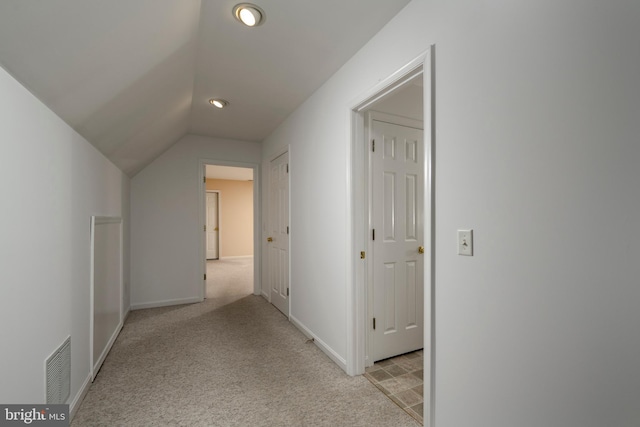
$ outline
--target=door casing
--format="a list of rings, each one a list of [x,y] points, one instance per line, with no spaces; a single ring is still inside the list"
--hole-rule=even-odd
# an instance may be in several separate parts
[[[365,111],[378,101],[398,89],[419,74],[423,74],[424,136],[424,163],[425,169],[424,180],[424,241],[425,245],[424,290],[424,425],[432,427],[434,418],[433,404],[434,400],[435,324],[435,206],[435,134],[434,69],[435,46],[433,46],[350,103],[349,113],[351,143],[348,176],[350,180],[347,194],[349,218],[347,252],[351,262],[347,263],[347,333],[347,373],[351,375],[363,374],[366,365],[367,331],[371,327],[368,309],[367,279],[369,238],[368,179],[368,166],[365,161],[369,143],[366,139],[365,118]],[[361,252],[366,252],[362,260]]]

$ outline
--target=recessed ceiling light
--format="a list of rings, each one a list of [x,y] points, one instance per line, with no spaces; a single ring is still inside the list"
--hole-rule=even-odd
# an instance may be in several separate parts
[[[266,19],[266,15],[264,11],[259,7],[253,4],[249,3],[243,3],[236,5],[233,9],[233,14],[236,19],[241,22],[246,26],[253,27],[261,25]]]
[[[209,102],[214,106],[221,109],[229,105],[229,102],[225,100],[221,99],[210,99]]]

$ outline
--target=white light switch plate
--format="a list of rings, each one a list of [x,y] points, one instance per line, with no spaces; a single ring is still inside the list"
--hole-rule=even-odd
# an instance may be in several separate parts
[[[457,237],[458,245],[458,255],[473,256],[473,230],[458,230],[458,239]]]

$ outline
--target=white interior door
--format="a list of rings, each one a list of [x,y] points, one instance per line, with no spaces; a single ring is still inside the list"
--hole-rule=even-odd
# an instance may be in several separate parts
[[[219,259],[219,192],[207,192],[206,195],[206,259]]]
[[[424,173],[423,130],[380,121],[373,119],[371,125],[375,147],[371,155],[372,185],[373,293],[374,328],[371,350],[373,361],[379,360],[423,348],[424,310],[424,289],[423,282],[424,260],[423,250],[424,204],[423,197]]]
[[[270,181],[269,192],[269,212],[267,246],[268,258],[268,277],[272,304],[288,317],[289,313],[289,178],[288,153],[285,153],[271,161],[269,177]]]

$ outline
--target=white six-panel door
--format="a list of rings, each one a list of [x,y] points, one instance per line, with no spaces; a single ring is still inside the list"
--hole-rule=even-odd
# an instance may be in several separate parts
[[[373,279],[373,304],[375,323],[371,353],[375,361],[423,348],[423,317],[424,295],[423,276],[424,264],[423,245],[424,209],[423,192],[424,173],[423,130],[374,120],[371,126],[376,149],[371,153],[372,179],[372,199]]]
[[[219,208],[218,206],[219,202],[218,192],[206,192],[206,259],[219,259],[219,220],[218,216]]]
[[[271,161],[269,177],[270,181],[269,202],[268,200],[269,212],[267,246],[269,269],[269,284],[271,292],[271,303],[285,315],[289,316],[289,188],[288,165],[288,153],[285,153]]]

